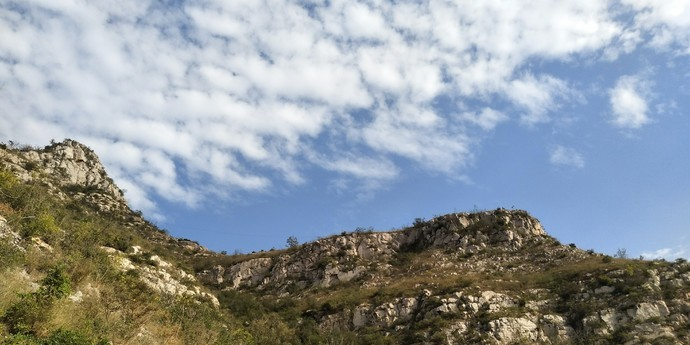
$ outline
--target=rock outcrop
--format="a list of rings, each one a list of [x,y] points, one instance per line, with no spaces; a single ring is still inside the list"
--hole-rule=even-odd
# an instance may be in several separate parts
[[[685,344],[690,313],[690,301],[686,298],[659,299],[629,305],[633,300],[641,298],[645,300],[654,296],[636,297],[625,295],[617,296],[594,294],[594,289],[584,289],[570,300],[553,291],[543,290],[499,292],[488,290],[472,292],[460,291],[438,295],[426,289],[416,297],[401,297],[376,305],[364,303],[337,313],[317,316],[323,326],[332,327],[346,325],[353,329],[376,328],[408,333],[419,324],[436,324],[433,335],[425,332],[425,338],[443,339],[443,344],[510,344],[523,343],[548,344],[605,343],[646,344]],[[666,271],[676,276],[683,276],[690,266],[685,263],[671,267]],[[590,283],[585,280],[572,283],[586,285]]]
[[[573,245],[564,246],[546,234],[540,223],[524,211],[498,209],[493,211],[449,214],[426,221],[417,220],[413,226],[399,231],[377,233],[360,231],[333,236],[284,251],[266,252],[227,266],[217,265],[198,274],[200,280],[222,289],[247,291],[277,298],[306,299],[313,295],[322,296],[323,304],[304,312],[325,329],[344,328],[350,330],[380,329],[397,334],[405,334],[410,344],[515,344],[519,343],[554,344],[617,342],[628,344],[662,343],[682,344],[688,337],[678,331],[689,325],[690,305],[684,291],[690,292],[690,264],[634,261],[624,268],[607,268],[612,259],[606,256],[578,249]],[[339,305],[321,291],[338,291],[339,287],[360,295],[354,286],[370,291],[362,301],[353,305]],[[557,273],[566,267],[576,273]],[[402,281],[409,286],[390,288]],[[390,290],[401,291],[390,297]]]
[[[188,296],[207,300],[217,307],[219,306],[219,301],[214,295],[202,290],[194,276],[182,270],[163,260],[158,256],[143,252],[139,246],[133,246],[128,254],[111,247],[102,247],[101,250],[105,251],[113,261],[116,267],[123,272],[134,271],[142,282],[153,290],[160,293],[164,294],[180,296]]]
[[[4,164],[4,168],[11,171],[22,181],[38,180],[52,188],[55,193],[64,199],[64,192],[73,193],[77,197],[86,200],[103,211],[123,211],[127,209],[127,204],[123,193],[108,175],[96,154],[88,147],[74,140],[67,139],[62,142],[52,144],[42,149],[27,148],[23,149],[8,149],[0,148],[0,163]]]
[[[12,230],[7,223],[7,220],[0,214],[0,241],[4,242],[13,247],[23,250],[24,249],[20,246],[21,240],[21,236]]]
[[[233,266],[216,268],[199,273],[199,277],[209,283],[218,284],[229,289],[248,288],[263,290],[269,288],[283,291],[313,287],[328,287],[341,283],[345,283],[361,277],[370,272],[371,263],[386,262],[398,253],[423,251],[429,249],[444,249],[453,250],[456,255],[471,255],[490,247],[506,251],[515,251],[521,248],[525,243],[545,241],[549,238],[538,221],[523,211],[498,210],[478,213],[459,213],[438,217],[428,221],[418,220],[414,226],[395,232],[352,232],[319,240],[280,254],[248,260]]]

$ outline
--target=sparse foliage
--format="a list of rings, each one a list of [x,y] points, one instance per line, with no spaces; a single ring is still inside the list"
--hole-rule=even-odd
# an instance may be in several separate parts
[[[295,236],[289,236],[287,239],[286,247],[291,249],[295,248],[299,246],[299,242]]]
[[[627,251],[627,249],[625,248],[619,248],[614,256],[615,258],[626,259],[628,258]]]

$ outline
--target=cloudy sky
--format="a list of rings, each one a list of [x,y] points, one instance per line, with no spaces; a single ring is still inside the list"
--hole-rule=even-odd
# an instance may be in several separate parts
[[[284,247],[289,235],[303,242],[358,227],[388,230],[448,212],[504,207],[529,210],[558,240],[610,254],[623,247],[634,257],[690,257],[690,3],[686,0],[532,0],[528,1],[242,0],[120,0],[0,0],[0,139],[43,146],[53,139],[74,138],[96,151],[132,205],[174,235],[195,239],[214,250],[244,251]]]

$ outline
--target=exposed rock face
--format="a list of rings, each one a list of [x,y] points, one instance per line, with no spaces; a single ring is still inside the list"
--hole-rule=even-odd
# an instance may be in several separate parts
[[[465,344],[470,339],[475,339],[470,343],[485,344],[507,344],[524,343],[547,344],[567,344],[576,343],[575,338],[582,340],[583,334],[598,336],[602,339],[611,339],[616,334],[630,334],[625,336],[636,340],[625,344],[643,344],[651,341],[665,339],[671,344],[683,344],[677,338],[678,327],[687,327],[690,308],[690,302],[675,300],[669,308],[664,300],[640,303],[629,309],[623,307],[603,309],[583,318],[585,328],[578,334],[570,323],[569,316],[529,310],[520,306],[520,298],[490,291],[483,291],[475,295],[457,292],[444,297],[425,294],[414,298],[398,298],[380,305],[363,304],[335,315],[328,315],[321,318],[322,324],[328,326],[348,324],[355,329],[370,327],[403,330],[416,322],[450,319],[455,320],[442,328],[440,333],[445,335],[445,344]],[[611,300],[600,300],[592,295],[584,296],[583,305],[600,305]],[[557,303],[558,296],[550,296],[551,303]],[[573,312],[566,310],[567,315]],[[503,316],[512,314],[517,316]]]
[[[322,328],[379,329],[395,333],[411,333],[419,325],[435,325],[410,344],[514,344],[523,343],[548,344],[596,343],[606,339],[632,339],[625,344],[643,344],[664,339],[670,344],[682,344],[676,330],[688,326],[690,303],[686,300],[660,298],[670,291],[690,291],[690,265],[679,263],[671,268],[650,262],[637,271],[627,268],[586,274],[576,280],[564,280],[557,286],[546,284],[547,288],[492,290],[469,286],[465,289],[435,291],[408,287],[408,291],[419,291],[413,295],[392,296],[382,301],[373,302],[374,298],[356,305],[336,310],[330,305],[308,312]],[[201,280],[224,289],[240,289],[283,298],[306,298],[311,291],[334,290],[356,280],[363,288],[379,289],[396,282],[391,272],[405,275],[405,257],[423,256],[428,272],[418,270],[411,274],[426,274],[430,281],[469,274],[483,273],[485,277],[510,277],[509,273],[528,274],[567,263],[584,261],[607,262],[604,256],[561,245],[546,234],[538,221],[524,212],[499,209],[494,211],[452,214],[418,222],[413,226],[400,231],[381,233],[353,232],[322,239],[291,250],[266,254],[227,267],[216,266],[199,274]],[[503,278],[489,278],[496,280],[496,286],[512,286]],[[638,296],[649,296],[630,298],[628,290],[639,289]]]
[[[126,202],[123,193],[108,176],[98,157],[90,148],[73,140],[67,139],[62,142],[53,144],[42,149],[18,150],[8,150],[0,148],[0,158],[7,168],[15,173],[20,180],[29,181],[37,178],[53,187],[67,187],[77,193],[81,193],[81,197],[89,199],[95,205],[109,211],[126,207]],[[61,193],[56,189],[57,195]]]
[[[459,254],[471,254],[476,253],[488,247],[500,248],[507,251],[519,250],[527,241],[542,241],[548,238],[540,223],[523,211],[498,210],[479,213],[458,213],[435,218],[426,222],[420,221],[414,226],[401,231],[377,233],[357,232],[335,236],[306,244],[295,250],[269,258],[255,258],[230,267],[223,268],[222,278],[216,274],[222,270],[202,272],[199,277],[209,283],[218,284],[224,282],[229,289],[246,288],[263,289],[269,287],[283,289],[294,287],[301,289],[309,287],[328,287],[362,277],[367,272],[370,262],[387,262],[395,253],[438,248],[450,248]]]
[[[503,317],[492,321],[488,322],[488,327],[490,335],[498,342],[503,343],[509,343],[520,340],[526,340],[533,342],[540,340],[537,324],[526,318]]]
[[[106,247],[100,247],[104,252],[108,253],[118,269],[125,272],[132,270],[137,272],[142,282],[156,292],[172,295],[197,297],[208,300],[215,306],[219,307],[219,301],[215,296],[207,292],[202,291],[195,277],[165,261],[155,255],[148,255],[142,252],[140,247],[134,246],[128,255],[114,248]],[[143,264],[138,264],[133,261],[133,257],[138,261],[143,262]]]
[[[7,243],[12,246],[22,249],[20,245],[21,237],[16,232],[12,231],[8,224],[6,219],[0,214],[0,241]]]

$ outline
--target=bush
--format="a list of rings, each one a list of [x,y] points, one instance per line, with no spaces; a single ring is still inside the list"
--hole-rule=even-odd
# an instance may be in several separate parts
[[[42,345],[90,345],[92,344],[87,337],[80,333],[73,331],[59,329],[51,334],[49,338],[44,341]]]
[[[22,235],[25,237],[34,236],[38,236],[44,238],[50,239],[54,237],[58,234],[60,230],[57,224],[55,218],[51,215],[46,213],[42,213],[37,216],[29,218],[27,220],[22,228]]]
[[[10,333],[16,335],[33,335],[37,324],[47,321],[48,315],[49,303],[36,294],[20,295],[20,300],[16,303],[9,307],[0,320],[6,324]],[[17,338],[15,343],[10,344],[24,344],[20,341],[26,341],[22,338]]]
[[[15,334],[17,335],[12,335],[6,338],[0,344],[5,345],[40,345],[39,340],[33,336],[24,334]]]
[[[35,170],[38,166],[38,165],[36,162],[32,161],[26,161],[23,166],[25,170],[30,172],[31,171]]]
[[[67,296],[70,292],[70,281],[66,274],[63,266],[59,265],[50,269],[46,277],[41,282],[41,286],[39,292],[43,297],[50,299],[59,299]]]
[[[236,316],[242,319],[247,320],[258,319],[267,312],[264,307],[252,294],[231,290],[226,291],[222,291],[218,297],[220,303],[223,308],[227,308],[229,310]]]
[[[15,175],[8,171],[0,171],[0,192],[5,193],[16,185],[18,181]]]
[[[5,239],[0,239],[0,258],[2,258],[0,261],[0,270],[10,267],[14,266],[21,262],[24,257],[24,253],[16,246],[10,243],[7,243]]]
[[[0,320],[5,323],[12,334],[34,334],[37,325],[48,320],[49,312],[52,306],[53,301],[67,296],[70,292],[70,286],[69,279],[66,275],[62,266],[56,266],[49,270],[48,274],[41,282],[41,286],[38,291],[33,293],[20,295],[20,300],[9,308],[2,316]]]
[[[251,321],[250,323],[249,330],[254,340],[255,344],[270,345],[289,345],[296,337],[294,329],[292,329],[278,316],[274,314],[267,314],[260,318]]]

